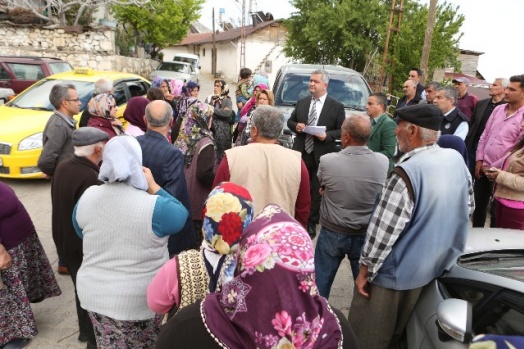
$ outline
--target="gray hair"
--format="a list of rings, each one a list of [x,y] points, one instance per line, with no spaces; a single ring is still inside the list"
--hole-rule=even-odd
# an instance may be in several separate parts
[[[256,127],[260,136],[264,138],[272,140],[274,139],[278,139],[283,129],[285,119],[283,113],[276,108],[272,106],[261,105],[256,108],[252,113],[251,118],[252,126]]]
[[[148,125],[154,127],[163,127],[169,124],[173,114],[173,110],[171,106],[167,102],[159,100],[150,102],[146,107],[145,112],[146,119]],[[156,108],[154,107],[158,105],[162,107],[152,111],[151,109]]]
[[[439,83],[435,81],[430,81],[432,82],[428,82],[424,87],[424,89],[427,89],[431,87],[435,89],[436,90],[437,90],[441,87],[440,83]]]
[[[420,136],[420,138],[423,142],[427,144],[436,142],[440,136],[441,133],[442,132],[438,130],[434,130],[422,127],[418,125],[408,122],[406,122],[405,130],[406,130],[412,125],[418,128]]]
[[[506,88],[508,87],[510,82],[508,78],[498,77],[493,80],[495,81],[499,80],[501,84],[502,87]]]
[[[104,148],[105,142],[102,141],[97,143],[89,145],[81,146],[74,146],[74,154],[79,157],[87,157],[92,156],[97,146],[103,148]]]
[[[370,135],[372,127],[370,117],[358,114],[350,114],[344,121],[342,125],[342,130],[348,134],[355,141],[360,145],[364,145],[368,142]]]
[[[450,100],[453,100],[453,106],[455,106],[458,98],[457,92],[455,88],[450,86],[443,86],[445,87],[440,87],[437,91],[437,92],[444,91],[444,97]]]
[[[104,93],[111,92],[113,89],[113,83],[110,79],[106,78],[101,78],[95,82],[95,87],[94,94],[96,95]]]
[[[312,72],[311,75],[321,75],[322,81],[327,84],[329,83],[329,75],[326,70],[321,69],[317,69]]]
[[[55,109],[59,109],[60,105],[62,101],[70,98],[69,90],[72,89],[72,90],[76,90],[75,86],[72,84],[57,84],[52,87],[52,88],[50,92],[49,99],[51,103]]]

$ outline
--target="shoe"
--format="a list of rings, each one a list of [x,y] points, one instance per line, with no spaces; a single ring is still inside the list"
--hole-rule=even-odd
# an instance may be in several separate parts
[[[16,338],[5,344],[2,348],[3,349],[20,349],[25,347],[29,344],[30,340],[31,339]]]
[[[307,231],[312,241],[316,236],[316,224],[312,223],[308,223],[307,226]]]
[[[58,274],[63,275],[69,275],[69,271],[68,271],[67,267],[63,266],[58,266],[57,269]]]
[[[86,333],[83,333],[81,331],[78,337],[78,341],[82,342],[86,342],[88,341],[88,337]]]
[[[93,344],[87,343],[86,349],[97,349],[97,345],[95,344]]]

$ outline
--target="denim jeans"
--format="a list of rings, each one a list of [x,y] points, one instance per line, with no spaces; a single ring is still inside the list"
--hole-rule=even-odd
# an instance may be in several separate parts
[[[364,243],[365,235],[349,235],[332,231],[322,226],[320,232],[316,246],[314,259],[315,263],[316,282],[320,295],[329,299],[330,290],[335,277],[341,262],[347,256],[350,262],[353,278],[356,279],[359,271],[359,261],[362,247]]]

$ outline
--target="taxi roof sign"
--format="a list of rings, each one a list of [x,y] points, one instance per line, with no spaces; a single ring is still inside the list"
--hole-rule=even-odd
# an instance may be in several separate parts
[[[93,75],[94,73],[93,69],[85,67],[78,67],[74,69],[74,73],[77,74],[89,75]]]

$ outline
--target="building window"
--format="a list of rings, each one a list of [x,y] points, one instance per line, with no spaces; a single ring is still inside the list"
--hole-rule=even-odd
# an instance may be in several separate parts
[[[203,52],[202,56],[205,57],[205,48],[203,48]]]

